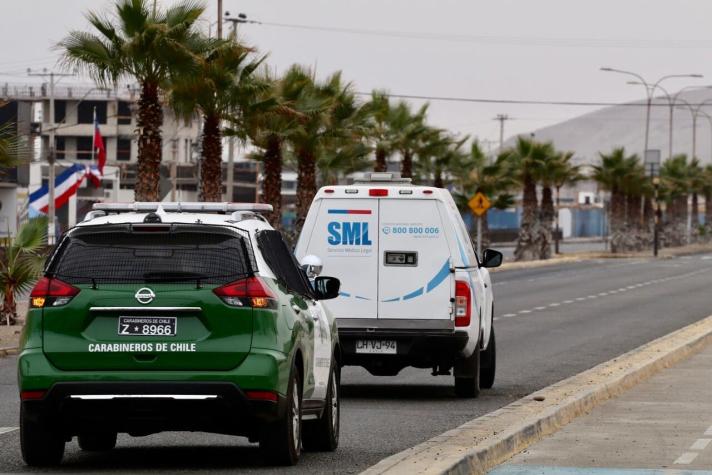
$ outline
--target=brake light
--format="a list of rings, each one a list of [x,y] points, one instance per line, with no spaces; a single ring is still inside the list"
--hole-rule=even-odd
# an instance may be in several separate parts
[[[332,189],[324,189],[324,193],[330,194],[334,193],[334,190]]]
[[[262,391],[256,390],[254,391],[246,391],[246,395],[248,399],[258,401],[262,401],[277,402],[278,398],[277,393],[272,391]]]
[[[369,196],[374,196],[378,197],[383,196],[388,196],[388,189],[369,189]]]
[[[241,307],[264,308],[272,308],[276,307],[276,296],[262,280],[258,277],[249,277],[226,284],[213,290],[213,292],[227,304],[231,306]]]
[[[427,189],[422,191],[424,192],[422,193],[427,194],[431,194],[434,192],[431,190]]]
[[[46,391],[44,390],[32,390],[28,391],[22,391],[21,390],[20,397],[22,401],[29,400],[38,400],[44,398]]]
[[[455,326],[460,327],[469,326],[471,319],[471,291],[469,285],[464,281],[456,281],[455,312]]]
[[[64,305],[71,301],[73,297],[80,293],[79,289],[57,278],[42,277],[35,285],[30,294],[31,308],[42,308],[48,306],[56,307]]]

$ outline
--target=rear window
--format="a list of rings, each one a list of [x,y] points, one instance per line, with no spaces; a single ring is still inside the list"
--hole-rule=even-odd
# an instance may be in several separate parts
[[[125,225],[94,230],[87,228],[75,230],[63,241],[47,272],[71,284],[116,283],[168,283],[191,282],[220,285],[250,275],[254,265],[249,246],[243,237],[224,228],[194,226],[184,229],[174,226],[168,231],[142,232]]]

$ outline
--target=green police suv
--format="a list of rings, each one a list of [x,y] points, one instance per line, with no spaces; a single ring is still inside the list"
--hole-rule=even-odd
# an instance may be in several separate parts
[[[257,212],[272,210],[269,205],[221,203],[107,203],[96,205],[83,222],[68,232],[48,259],[44,275],[31,292],[30,305],[18,363],[22,455],[28,466],[60,464],[66,442],[77,436],[80,448],[93,452],[114,448],[118,432],[141,436],[163,431],[202,431],[243,436],[259,445],[269,463],[296,464],[302,449],[335,450],[339,436],[339,346],[335,322],[319,301],[337,296],[340,282],[330,277],[307,277],[278,233]]]

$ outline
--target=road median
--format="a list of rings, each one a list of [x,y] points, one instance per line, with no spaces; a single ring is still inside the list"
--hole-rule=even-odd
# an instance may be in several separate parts
[[[556,431],[575,418],[587,413],[600,404],[650,377],[659,371],[688,357],[712,342],[712,315],[702,320],[655,340],[632,351],[527,396],[496,411],[468,422],[416,446],[389,457],[363,472],[368,475],[383,474],[456,474],[485,473],[542,438]]]

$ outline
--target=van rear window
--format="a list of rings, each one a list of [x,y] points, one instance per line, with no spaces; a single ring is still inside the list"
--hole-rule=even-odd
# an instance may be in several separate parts
[[[84,229],[78,230],[65,239],[51,262],[47,272],[71,284],[110,283],[169,283],[192,282],[210,284],[223,284],[246,276],[252,273],[251,252],[243,237],[228,230],[221,232],[193,227],[186,229],[171,228],[170,232],[133,232],[128,225],[119,228],[95,230]]]

